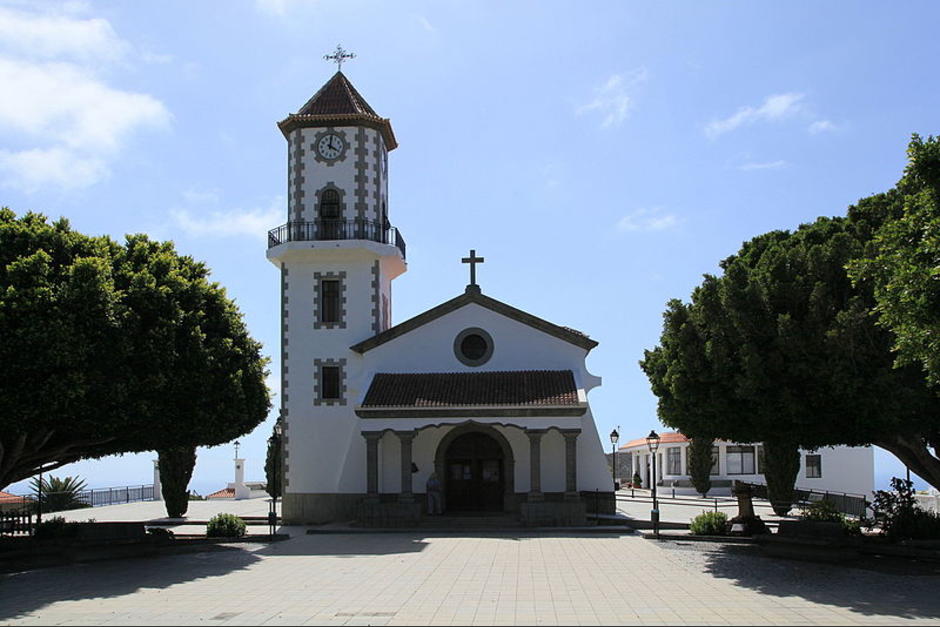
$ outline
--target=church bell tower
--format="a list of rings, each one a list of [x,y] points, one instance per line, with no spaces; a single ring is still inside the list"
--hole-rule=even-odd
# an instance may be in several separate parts
[[[346,458],[352,443],[361,441],[352,407],[360,394],[361,356],[348,348],[389,328],[391,317],[391,281],[406,270],[404,240],[388,219],[388,152],[398,146],[389,120],[377,114],[340,70],[296,112],[277,123],[288,144],[288,192],[287,221],[269,232],[267,258],[279,268],[281,276],[281,418],[284,431],[284,518],[314,519],[310,511],[342,512],[364,487],[345,483],[344,465],[359,462]]]

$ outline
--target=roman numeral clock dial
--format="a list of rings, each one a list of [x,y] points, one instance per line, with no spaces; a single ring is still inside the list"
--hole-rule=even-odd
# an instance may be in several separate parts
[[[337,135],[332,133],[322,137],[317,144],[317,150],[319,155],[325,159],[332,160],[338,158],[342,153],[345,146],[342,138]]]

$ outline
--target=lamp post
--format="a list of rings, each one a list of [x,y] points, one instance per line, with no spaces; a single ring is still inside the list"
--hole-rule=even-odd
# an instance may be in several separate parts
[[[268,512],[269,535],[272,540],[276,532],[277,520],[277,496],[280,492],[282,488],[282,468],[283,470],[282,448],[283,427],[280,417],[275,423],[273,430],[277,455],[277,464],[273,476],[274,485],[272,491],[272,499],[269,514]]]
[[[646,441],[651,454],[651,484],[653,507],[651,511],[651,521],[653,528],[654,535],[658,540],[659,536],[659,514],[656,487],[656,452],[660,443],[660,436],[652,429],[650,433],[647,437]]]
[[[619,434],[616,428],[610,433],[610,439],[612,446],[612,476],[615,493],[618,488],[617,479],[617,465],[616,452],[617,454],[616,446],[619,440]]]

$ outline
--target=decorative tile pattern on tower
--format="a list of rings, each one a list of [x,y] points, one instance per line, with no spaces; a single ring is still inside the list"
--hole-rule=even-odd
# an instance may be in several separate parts
[[[372,291],[371,301],[372,303],[372,331],[376,334],[381,332],[380,315],[380,261],[374,261],[371,269],[372,277],[371,285]]]
[[[368,154],[366,129],[363,127],[358,127],[356,137],[356,146],[355,150],[356,158],[356,174],[354,178],[356,186],[355,194],[356,198],[355,206],[356,216],[357,220],[365,220],[367,212],[366,191],[366,185],[368,181],[368,167],[366,158]]]
[[[289,182],[291,193],[290,221],[298,222],[303,221],[304,205],[304,194],[303,185],[305,181],[304,172],[304,153],[305,155],[303,136],[304,130],[298,129],[291,134],[292,165],[290,171]]]

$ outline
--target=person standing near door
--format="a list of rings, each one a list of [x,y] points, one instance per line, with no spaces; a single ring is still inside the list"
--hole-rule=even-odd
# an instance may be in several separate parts
[[[426,483],[427,502],[428,512],[429,515],[438,515],[442,514],[441,489],[441,484],[435,473],[431,473]]]

